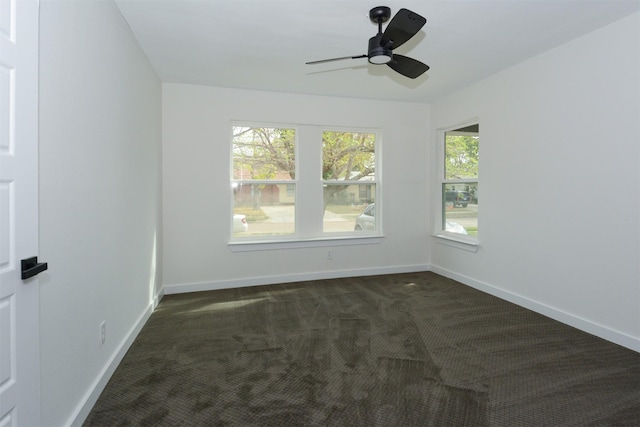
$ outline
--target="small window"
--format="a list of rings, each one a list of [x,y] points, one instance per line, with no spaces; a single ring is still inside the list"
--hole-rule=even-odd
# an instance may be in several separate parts
[[[323,233],[348,232],[367,230],[377,231],[378,227],[373,215],[365,228],[358,224],[364,212],[376,199],[377,184],[376,177],[376,133],[353,132],[323,131],[322,136],[322,173],[323,195]]]
[[[478,236],[478,183],[479,147],[479,125],[476,124],[444,132],[444,171],[441,182],[442,200],[442,229],[447,232],[463,235]]]
[[[296,133],[294,129],[288,128],[258,127],[232,126],[232,138],[233,174],[232,178],[233,198],[233,237],[290,235],[295,233],[296,185]]]

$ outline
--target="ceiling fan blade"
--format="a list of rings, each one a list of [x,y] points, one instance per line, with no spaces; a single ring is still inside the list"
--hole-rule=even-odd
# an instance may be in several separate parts
[[[388,66],[397,72],[409,78],[415,79],[427,71],[430,67],[423,63],[414,59],[401,55],[397,54],[393,54],[393,57],[391,61],[387,63]]]
[[[389,23],[386,28],[382,36],[381,45],[385,46],[390,40],[392,43],[390,47],[392,50],[403,44],[414,36],[426,23],[426,19],[420,15],[405,8],[399,10]]]
[[[341,60],[350,59],[367,58],[367,55],[360,55],[358,56],[354,56],[340,57],[328,59],[306,62],[306,64],[315,64],[329,62],[337,61]]]

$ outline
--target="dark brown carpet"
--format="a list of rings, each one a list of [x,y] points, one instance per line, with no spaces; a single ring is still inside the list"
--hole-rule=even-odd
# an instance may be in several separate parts
[[[85,426],[512,426],[640,426],[640,354],[432,273],[403,274],[316,281],[166,296],[148,321],[113,376],[86,421]]]

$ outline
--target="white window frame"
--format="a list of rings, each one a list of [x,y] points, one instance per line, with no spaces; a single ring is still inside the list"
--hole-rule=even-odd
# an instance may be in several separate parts
[[[438,239],[439,243],[475,252],[480,243],[479,236],[473,236],[447,231],[444,226],[445,220],[444,215],[446,201],[443,192],[444,185],[449,184],[475,184],[480,188],[480,169],[477,178],[451,180],[445,179],[446,134],[467,135],[479,135],[479,134],[469,132],[455,131],[458,129],[474,125],[479,125],[479,119],[476,118],[457,125],[445,128],[438,129],[437,133],[438,147],[438,151],[437,155],[438,163],[437,174],[438,172],[437,187],[436,193],[437,198],[434,202],[434,206],[437,206],[437,212],[434,216],[436,222],[434,226],[435,233],[433,235]]]
[[[233,126],[259,128],[283,128],[295,130],[296,172],[294,181],[258,180],[250,182],[258,184],[295,184],[295,234],[265,236],[233,236],[233,223],[230,228],[228,246],[233,252],[281,249],[349,245],[374,244],[380,243],[384,236],[382,232],[381,179],[382,163],[382,133],[380,129],[323,125],[243,121],[232,121],[229,125],[229,144],[233,144]],[[322,135],[324,131],[370,133],[375,134],[375,156],[376,168],[374,181],[326,181],[335,184],[345,185],[358,184],[375,184],[376,222],[376,230],[367,232],[323,232],[323,185],[325,181],[322,178]],[[228,174],[231,183],[239,180],[233,179],[233,149],[229,161],[230,169]],[[232,185],[230,185],[230,217],[233,218],[234,198]]]

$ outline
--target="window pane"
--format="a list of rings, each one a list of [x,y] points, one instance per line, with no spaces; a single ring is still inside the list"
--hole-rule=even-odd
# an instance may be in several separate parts
[[[283,128],[261,128],[233,126],[233,179],[240,180],[295,180],[295,130]]]
[[[376,195],[375,170],[376,159],[375,146],[376,133],[324,131],[322,135],[322,167],[324,211],[323,216],[323,232],[352,232],[356,230],[377,230],[374,204]],[[349,181],[349,183],[338,184],[339,181]]]
[[[466,179],[478,178],[478,157],[479,137],[476,135],[458,135],[447,132],[445,135],[445,180]]]
[[[357,181],[366,180],[373,181],[375,178],[375,133],[342,132],[326,131],[322,135],[323,142],[322,165],[322,179],[326,181],[331,180],[346,180]]]
[[[375,209],[374,205],[376,192],[376,188],[375,184],[326,184],[323,188],[324,203],[323,226],[323,232],[341,232],[365,230],[376,230]]]
[[[295,233],[295,184],[257,184],[235,183],[234,190],[234,200],[233,237],[257,236],[267,236],[291,234]]]
[[[477,183],[453,184],[443,184],[442,195],[443,193],[443,229],[450,232],[477,236],[478,225],[477,216],[478,209],[477,190],[478,188]]]

